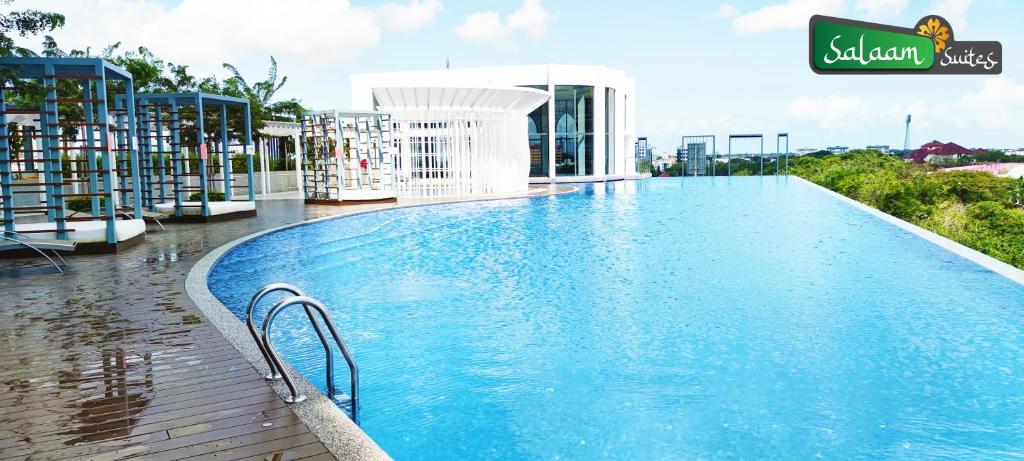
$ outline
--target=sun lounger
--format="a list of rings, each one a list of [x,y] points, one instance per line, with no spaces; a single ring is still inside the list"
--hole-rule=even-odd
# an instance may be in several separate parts
[[[52,239],[34,238],[16,232],[4,231],[4,235],[0,236],[0,252],[22,250],[26,248],[33,250],[46,258],[56,269],[62,273],[64,272],[56,261],[50,256],[46,254],[44,250],[49,250],[60,262],[65,267],[69,266],[67,262],[59,255],[58,251],[64,251],[73,252],[77,244],[72,241]],[[12,234],[14,237],[7,236]]]
[[[164,213],[152,212],[143,210],[142,214],[142,218],[144,221],[156,223],[162,231],[166,229],[161,222],[161,220],[167,217]],[[119,210],[116,214],[120,217],[128,220],[135,219],[131,213]],[[73,217],[81,213],[84,214],[89,214],[81,211],[76,211],[67,216],[69,218]],[[102,215],[102,209],[101,211],[101,217]]]

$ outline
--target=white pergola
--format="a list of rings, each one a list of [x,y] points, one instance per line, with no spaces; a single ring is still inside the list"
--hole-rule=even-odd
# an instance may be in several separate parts
[[[395,159],[394,174],[395,193],[400,197],[471,196],[513,193],[527,190],[529,180],[529,153],[527,115],[550,98],[548,92],[526,88],[410,87],[382,87],[372,89],[378,111],[390,114],[392,123],[392,153]]]
[[[298,157],[301,150],[301,124],[294,122],[272,121],[266,121],[266,125],[260,132],[267,137],[284,137],[291,136],[294,141],[294,150],[296,157],[295,166],[295,173],[298,186],[301,188],[302,182],[300,162]],[[267,154],[269,150],[269,141],[266,137],[260,140],[261,163],[260,167],[261,189],[262,196],[267,197],[272,191],[270,186],[271,182],[270,173],[269,158]]]

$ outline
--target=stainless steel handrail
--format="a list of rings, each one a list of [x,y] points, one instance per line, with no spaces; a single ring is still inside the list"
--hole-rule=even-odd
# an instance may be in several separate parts
[[[22,239],[21,241],[34,239],[33,237],[27,234],[15,231],[10,231],[4,230],[3,233],[13,235],[17,237],[21,237]],[[69,266],[62,256],[61,256],[57,250],[51,248],[51,253],[60,260],[60,261],[65,267]]]
[[[273,283],[265,286],[258,291],[251,299],[247,307],[246,314],[246,321],[247,327],[269,367],[269,373],[264,376],[267,380],[274,380],[283,378],[280,371],[273,362],[264,345],[263,337],[257,329],[255,325],[254,314],[255,309],[260,300],[271,293],[279,291],[284,291],[296,296],[304,296],[305,294],[299,289],[293,285],[282,283]],[[305,307],[305,311],[317,334],[322,343],[326,345],[326,339],[319,325],[313,316],[312,311],[309,307]]]
[[[292,296],[306,296],[303,292],[293,285],[285,284],[269,284],[258,290],[249,301],[249,306],[246,307],[246,325],[249,329],[249,333],[252,337],[263,356],[263,360],[266,361],[266,366],[271,370],[263,377],[269,380],[281,379],[281,372],[275,367],[270,359],[270,354],[266,353],[266,347],[263,346],[263,337],[256,328],[256,323],[253,314],[256,310],[256,306],[263,297],[276,291],[284,291],[292,294]],[[306,314],[312,320],[311,313],[307,307]],[[319,327],[313,324],[318,331]]]
[[[264,347],[277,370],[279,370],[291,395],[284,400],[289,403],[295,403],[303,401],[306,397],[300,394],[292,378],[284,368],[282,360],[270,340],[270,330],[275,319],[284,309],[296,305],[303,305],[312,320],[312,314],[308,312],[310,308],[316,310],[327,327],[336,344],[342,353],[350,369],[350,395],[352,420],[358,423],[358,368],[351,353],[338,333],[335,325],[325,307],[318,301],[307,296],[298,295],[283,300],[270,309],[265,318],[262,329],[262,338]],[[329,396],[333,399],[336,393],[333,378],[333,355],[331,349],[314,321],[314,325],[321,337],[321,341],[325,351],[326,359],[327,389]]]
[[[39,248],[31,244],[26,242],[26,240],[31,241],[31,237],[19,232],[11,231],[3,231],[3,234],[10,234],[22,237],[24,239],[19,239],[10,237],[6,237],[6,235],[0,235],[0,240],[9,241],[14,242],[33,250],[43,256],[63,275],[64,271],[52,258]],[[50,251],[58,258],[65,267],[69,267],[67,263],[61,255],[55,250]]]

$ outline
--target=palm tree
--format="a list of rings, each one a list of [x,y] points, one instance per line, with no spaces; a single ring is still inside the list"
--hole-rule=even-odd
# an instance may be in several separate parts
[[[266,120],[274,120],[297,121],[304,109],[299,100],[293,98],[288,100],[272,102],[275,94],[287,81],[287,76],[282,76],[278,83],[278,66],[275,58],[270,56],[271,66],[268,72],[267,79],[250,85],[237,68],[229,63],[223,63],[223,67],[232,73],[232,77],[224,81],[223,93],[231,94],[249,99],[253,134],[254,140],[262,137],[261,131],[265,126]],[[257,152],[260,146],[257,142]]]
[[[240,85],[246,97],[250,99],[251,103],[259,104],[262,107],[268,107],[274,95],[287,81],[287,76],[282,77],[280,83],[277,83],[278,66],[275,58],[270,56],[271,66],[268,73],[268,77],[266,81],[258,82],[250,86],[236,67],[228,63],[223,63],[223,67],[231,72]]]

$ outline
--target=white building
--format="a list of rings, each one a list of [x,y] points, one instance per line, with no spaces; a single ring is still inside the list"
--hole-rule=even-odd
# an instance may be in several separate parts
[[[505,194],[525,191],[528,187],[529,173],[527,127],[527,115],[549,100],[548,92],[527,88],[405,87],[373,87],[372,92],[376,109],[390,115],[391,133],[391,153],[394,159],[392,184],[398,197],[463,196]]]
[[[637,177],[634,151],[635,117],[635,82],[623,72],[597,66],[551,65],[515,66],[364,74],[352,75],[352,103],[356,110],[411,111],[423,109],[423,101],[406,98],[397,104],[390,100],[388,107],[376,95],[378,89],[446,88],[507,89],[518,87],[535,89],[545,93],[551,99],[528,113],[523,135],[528,147],[521,155],[521,161],[527,165],[530,183],[601,181]],[[423,132],[419,136],[430,136]]]

